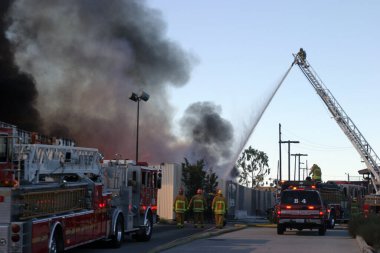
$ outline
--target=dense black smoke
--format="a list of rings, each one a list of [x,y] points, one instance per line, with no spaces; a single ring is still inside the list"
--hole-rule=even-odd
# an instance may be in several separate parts
[[[159,11],[149,8],[143,0],[14,0],[10,6],[10,1],[1,1],[1,17],[8,17],[1,22],[1,70],[0,77],[2,88],[1,96],[6,93],[8,101],[17,101],[17,105],[27,116],[19,113],[20,109],[14,108],[10,102],[4,102],[1,113],[5,107],[15,118],[11,123],[18,123],[32,118],[35,123],[34,128],[40,127],[48,134],[73,138],[80,146],[97,147],[110,160],[117,153],[123,154],[123,158],[135,159],[137,104],[128,99],[132,92],[139,93],[144,91],[151,95],[147,102],[140,101],[139,160],[151,162],[178,162],[189,155],[191,159],[204,159],[211,166],[216,167],[231,156],[232,134],[232,125],[220,116],[220,108],[211,103],[195,103],[188,108],[182,121],[184,130],[189,138],[185,140],[174,135],[172,131],[173,106],[169,104],[168,89],[169,85],[180,87],[187,83],[195,58],[166,37],[166,26]],[[9,117],[1,115],[0,120],[10,121]]]
[[[144,91],[150,94],[151,98],[147,103],[140,102],[140,159],[163,161],[170,158],[168,150],[162,147],[170,147],[178,145],[171,131],[172,108],[168,102],[167,86],[170,84],[179,87],[188,81],[192,64],[191,56],[174,43],[165,37],[165,26],[159,12],[149,8],[140,0],[67,0],[63,1],[53,0],[38,0],[34,1],[18,0],[13,3],[8,13],[10,25],[7,31],[7,37],[15,47],[15,58],[18,65],[22,70],[32,75],[36,81],[39,94],[37,106],[45,122],[44,127],[48,133],[55,135],[67,135],[77,141],[80,145],[98,147],[111,159],[115,153],[123,153],[125,158],[135,158],[136,120],[137,104],[128,99],[131,93]]]
[[[222,165],[231,158],[231,152],[233,141],[233,128],[231,123],[221,117],[221,108],[210,102],[198,102],[189,106],[186,110],[181,122],[181,126],[183,131],[190,140],[192,140],[191,147],[192,145],[190,157],[196,159],[196,160],[203,159],[210,165],[217,168]]]
[[[6,16],[11,4],[11,0],[2,0],[0,3],[0,120],[9,123],[17,125],[26,130],[32,131],[36,131],[40,130],[41,123],[41,119],[38,111],[35,107],[35,103],[37,98],[37,92],[35,84],[32,78],[28,74],[21,72],[15,64],[13,54],[13,50],[10,43],[6,38],[5,31],[8,24],[6,21]]]

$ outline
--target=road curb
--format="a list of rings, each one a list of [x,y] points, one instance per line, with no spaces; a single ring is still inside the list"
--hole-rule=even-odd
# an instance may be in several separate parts
[[[148,251],[148,253],[157,253],[174,247],[180,245],[188,243],[195,240],[207,238],[231,232],[236,231],[243,229],[247,227],[247,225],[237,224],[233,227],[224,228],[220,230],[214,230],[207,232],[196,234],[183,238],[178,239],[162,245]]]
[[[276,228],[277,226],[276,224],[272,224],[268,223],[269,224],[247,224],[247,226],[252,227],[263,227],[272,228]]]
[[[361,253],[374,253],[376,252],[372,247],[368,245],[362,237],[358,235],[356,235],[356,240],[359,246],[360,250]]]

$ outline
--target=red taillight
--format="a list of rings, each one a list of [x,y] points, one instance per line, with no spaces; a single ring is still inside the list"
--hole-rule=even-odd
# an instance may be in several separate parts
[[[314,210],[316,208],[313,206],[308,206],[307,208],[310,210]]]
[[[4,196],[0,196],[0,202],[4,202]]]
[[[324,214],[323,210],[322,212],[321,210],[319,213],[320,216],[323,216]]]
[[[314,185],[311,186],[312,189],[316,189],[316,186]]]
[[[17,234],[13,234],[11,238],[12,242],[18,242],[20,240],[20,236]]]
[[[157,206],[151,206],[151,210],[154,211],[158,210],[157,209]]]
[[[278,216],[281,215],[281,210],[278,210],[277,213]]]
[[[11,228],[13,233],[19,233],[21,229],[20,225],[16,224],[12,224]]]
[[[98,206],[100,207],[98,208],[104,208],[106,205],[106,203],[102,202],[100,202]]]
[[[293,207],[291,205],[287,205],[286,208],[287,209],[291,209]]]

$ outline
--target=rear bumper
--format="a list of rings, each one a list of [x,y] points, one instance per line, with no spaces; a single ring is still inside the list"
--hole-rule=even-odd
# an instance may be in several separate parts
[[[279,219],[278,224],[284,227],[285,228],[304,229],[307,229],[320,228],[324,226],[324,221],[320,219],[316,219],[298,218],[285,218],[283,219]]]
[[[323,224],[323,221],[320,219],[315,219],[297,218],[287,218],[283,219],[279,219],[279,224],[293,223],[298,224],[314,224],[318,225]]]

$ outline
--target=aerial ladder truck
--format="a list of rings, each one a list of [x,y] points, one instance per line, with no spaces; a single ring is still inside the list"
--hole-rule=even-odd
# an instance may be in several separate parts
[[[120,247],[125,234],[132,234],[137,240],[146,241],[151,238],[153,225],[157,220],[157,190],[161,184],[160,169],[128,160],[113,160],[105,162],[97,148],[76,147],[73,141],[48,137],[19,129],[15,126],[0,121],[0,252],[19,253],[60,253],[84,244],[100,240],[107,241],[113,247]]]
[[[367,196],[365,201],[364,208],[366,204],[374,207],[379,211],[380,205],[380,166],[379,168],[380,159],[363,135],[332,94],[315,72],[306,58],[306,54],[302,48],[297,54],[293,54],[294,58],[292,66],[296,64],[308,80],[327,107],[335,120],[344,133],[357,151],[366,165],[368,170],[370,173],[370,180],[371,180],[374,193]]]

